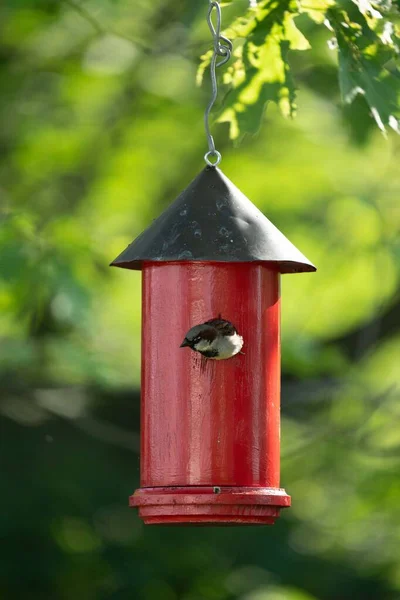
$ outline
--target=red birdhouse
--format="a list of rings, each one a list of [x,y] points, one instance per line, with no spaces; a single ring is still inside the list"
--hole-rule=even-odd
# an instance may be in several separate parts
[[[317,270],[253,204],[217,168],[207,167],[171,205],[111,264],[128,269],[141,269],[143,274],[142,321],[141,469],[141,487],[130,498],[130,505],[138,507],[140,517],[148,524],[273,524],[282,508],[290,506],[290,498],[280,486],[280,277],[282,273],[309,272]],[[227,320],[244,340],[242,350],[228,359],[218,360],[207,358],[190,348],[179,347],[191,327],[216,318]]]

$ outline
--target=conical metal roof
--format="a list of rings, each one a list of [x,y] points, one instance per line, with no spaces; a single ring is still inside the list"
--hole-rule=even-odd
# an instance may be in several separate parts
[[[175,261],[260,262],[268,262],[282,273],[317,271],[315,267],[217,167],[206,167],[167,209],[114,260],[110,265],[130,269],[141,269],[143,262],[148,261],[170,262]]]

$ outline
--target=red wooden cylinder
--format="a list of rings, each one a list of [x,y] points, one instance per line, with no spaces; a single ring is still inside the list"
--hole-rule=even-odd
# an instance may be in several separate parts
[[[143,268],[141,443],[141,487],[130,499],[131,505],[139,507],[139,514],[146,523],[191,523],[272,524],[282,508],[290,505],[290,497],[279,487],[280,453],[280,273],[261,263],[184,262],[169,263],[145,262]],[[243,353],[227,360],[207,360],[188,348],[179,348],[184,336],[191,327],[220,315],[233,323],[244,339]]]

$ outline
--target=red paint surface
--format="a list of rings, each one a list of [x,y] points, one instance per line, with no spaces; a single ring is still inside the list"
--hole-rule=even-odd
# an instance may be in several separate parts
[[[272,488],[279,488],[280,434],[280,305],[279,274],[263,265],[252,263],[180,263],[145,263],[143,270],[142,403],[141,408],[141,490],[132,497],[131,503],[140,507],[141,516],[148,522],[192,522],[197,513],[199,522],[234,521],[234,512],[246,522],[240,502],[242,498],[229,491],[234,501],[224,508],[222,494],[211,494],[209,506],[196,503],[196,495],[191,486],[224,486],[230,488],[264,488],[266,503],[276,494]],[[223,361],[207,360],[204,367],[200,356],[188,348],[179,347],[187,331],[193,326],[220,315],[234,324],[244,339],[243,354]],[[168,488],[172,486],[183,487],[191,492],[184,512],[189,511],[186,519],[182,512],[182,501],[163,505],[163,500],[155,502],[156,487]],[[273,522],[270,505],[254,509],[258,502],[250,502],[253,507],[252,522]],[[146,503],[146,494],[152,498],[150,505]],[[158,495],[165,500],[165,491]],[[231,505],[238,501],[237,510]]]

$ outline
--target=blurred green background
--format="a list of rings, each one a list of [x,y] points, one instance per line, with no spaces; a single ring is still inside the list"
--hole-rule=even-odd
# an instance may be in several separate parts
[[[0,420],[1,426],[0,599],[95,600],[394,600],[400,598],[400,265],[400,142],[394,135],[386,139],[372,126],[361,98],[344,111],[340,107],[334,60],[324,37],[316,30],[313,50],[292,58],[299,90],[299,117],[286,121],[271,104],[259,135],[232,149],[226,124],[213,127],[226,174],[318,267],[318,273],[283,277],[282,484],[292,496],[293,504],[273,528],[145,528],[127,502],[139,478],[140,273],[108,268],[108,264],[201,171],[206,147],[202,118],[210,90],[207,82],[201,90],[194,85],[199,57],[209,46],[204,3],[182,3],[177,0],[84,0],[3,0],[0,7],[1,38],[0,93]]]

